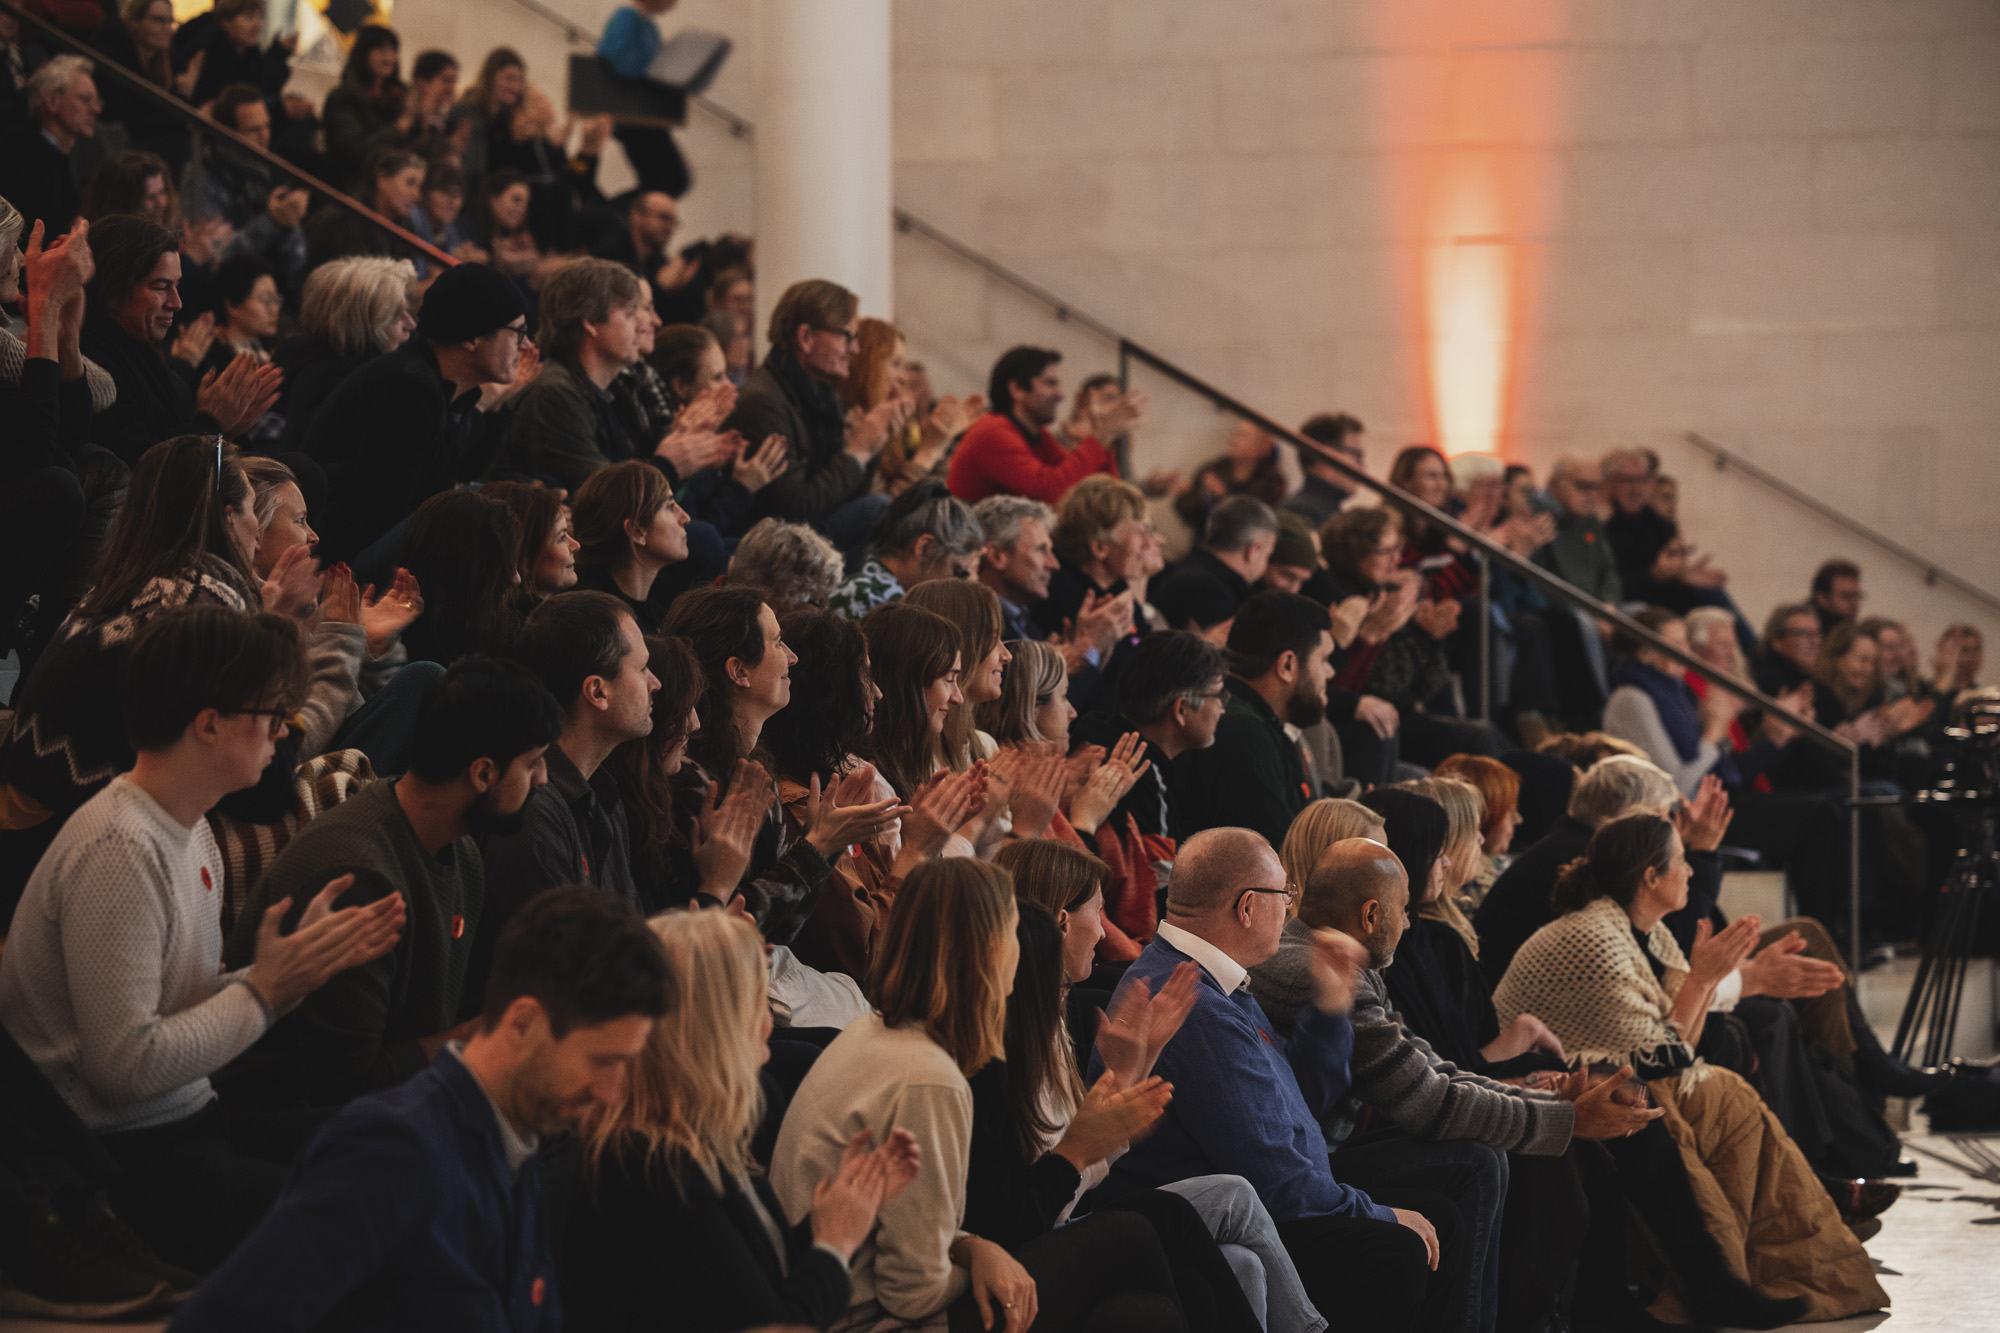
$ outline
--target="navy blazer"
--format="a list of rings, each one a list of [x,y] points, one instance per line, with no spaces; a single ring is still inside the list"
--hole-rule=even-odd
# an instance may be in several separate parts
[[[419,1333],[554,1333],[562,1324],[552,1256],[543,1220],[540,1161],[532,1156],[517,1173],[508,1167],[496,1112],[464,1062],[448,1050],[400,1087],[354,1100],[313,1139],[272,1211],[182,1308],[170,1327],[178,1333],[202,1330],[360,1330]]]

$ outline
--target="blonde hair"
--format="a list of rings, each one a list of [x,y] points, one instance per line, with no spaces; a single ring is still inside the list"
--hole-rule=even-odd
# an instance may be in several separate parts
[[[1460,852],[1471,842],[1476,848],[1484,819],[1484,800],[1477,786],[1458,778],[1435,776],[1400,784],[1402,788],[1433,799],[1444,809],[1447,819],[1446,851],[1456,873]],[[1451,884],[1436,898],[1421,905],[1417,914],[1446,923],[1463,938],[1475,959],[1479,956],[1478,935],[1456,900],[1459,885]]]
[[[351,256],[323,262],[309,274],[303,288],[299,323],[303,332],[320,335],[340,357],[368,357],[391,350],[390,341],[397,318],[414,308],[418,277],[410,260],[376,256]]]
[[[643,1143],[648,1163],[675,1153],[685,1156],[719,1193],[725,1176],[743,1176],[754,1168],[750,1142],[763,1113],[758,1025],[768,1003],[766,959],[757,932],[743,920],[722,911],[675,911],[653,918],[649,924],[662,943],[670,961],[670,1010],[655,1022],[647,1044],[630,1068],[623,1098],[594,1110],[579,1129],[589,1166],[594,1172],[635,1140]]]
[[[1338,798],[1322,798],[1311,803],[1293,819],[1279,853],[1288,886],[1296,895],[1302,892],[1310,873],[1328,848],[1335,842],[1358,837],[1383,841],[1386,825],[1381,815],[1356,801]]]
[[[1012,658],[1003,671],[1001,696],[975,706],[974,722],[1000,745],[1045,741],[1036,724],[1035,713],[1066,680],[1066,664],[1061,652],[1049,644],[1034,640],[1012,640],[1006,644]]]
[[[951,858],[925,862],[909,874],[897,896],[868,970],[867,993],[887,1027],[917,1026],[950,1055],[966,1078],[1004,1054],[1004,1024],[1009,981],[998,974],[1004,933],[1013,931],[1016,914],[1012,877],[1004,870],[974,858]]]

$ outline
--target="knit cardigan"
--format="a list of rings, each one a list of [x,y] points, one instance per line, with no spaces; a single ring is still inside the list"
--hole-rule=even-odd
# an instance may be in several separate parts
[[[1685,1092],[1706,1074],[1670,1014],[1675,996],[1688,977],[1688,963],[1664,922],[1653,925],[1642,950],[1625,909],[1606,896],[1539,929],[1516,954],[1494,995],[1503,1026],[1525,1011],[1537,1015],[1561,1041],[1567,1055],[1590,1063],[1631,1064],[1640,1079],[1649,1080],[1680,1074]],[[1664,966],[1657,978],[1646,956],[1648,952]]]
[[[1328,1143],[1335,1148],[1354,1132],[1362,1105],[1373,1107],[1400,1129],[1425,1140],[1471,1139],[1508,1151],[1541,1156],[1559,1155],[1568,1145],[1574,1126],[1574,1106],[1562,1098],[1501,1083],[1460,1068],[1441,1057],[1424,1039],[1407,1030],[1389,1002],[1382,973],[1371,969],[1360,973],[1351,1016],[1355,1045],[1350,1060],[1351,1092],[1320,1118]],[[1297,1012],[1312,1002],[1308,928],[1296,920],[1288,923],[1277,955],[1250,971],[1252,988],[1275,1025],[1288,1036]]]

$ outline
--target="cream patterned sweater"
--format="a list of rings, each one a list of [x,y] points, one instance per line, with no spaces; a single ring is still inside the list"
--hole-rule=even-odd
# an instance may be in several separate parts
[[[1673,1000],[1689,974],[1687,961],[1663,923],[1652,927],[1643,952],[1626,911],[1610,898],[1601,898],[1542,927],[1519,949],[1493,997],[1503,1028],[1523,1012],[1534,1013],[1558,1036],[1567,1055],[1593,1063],[1631,1064],[1640,1079],[1650,1080],[1679,1073],[1689,1082],[1700,1079],[1702,1068],[1670,1016]],[[1645,956],[1648,951],[1664,965],[1664,975],[1656,978]]]

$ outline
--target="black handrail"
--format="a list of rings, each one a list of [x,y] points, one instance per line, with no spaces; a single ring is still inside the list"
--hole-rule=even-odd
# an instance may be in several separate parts
[[[451,267],[458,262],[454,257],[389,218],[278,155],[204,116],[199,110],[147,78],[106,57],[94,47],[22,8],[15,0],[0,0],[0,9],[9,12],[38,35],[59,45],[65,52],[89,59],[97,71],[106,71],[189,124],[196,134],[215,134],[225,137],[231,144],[270,167],[325,195],[332,203],[362,217],[441,264]]]
[[[1933,586],[1941,582],[1995,610],[2000,610],[2000,597],[1954,574],[1939,564],[1787,482],[1740,455],[1695,432],[1686,432],[1685,439],[1689,444],[1711,455],[1716,471],[1737,470],[1833,523],[1843,527],[1914,566],[1922,572],[1926,585]]]

